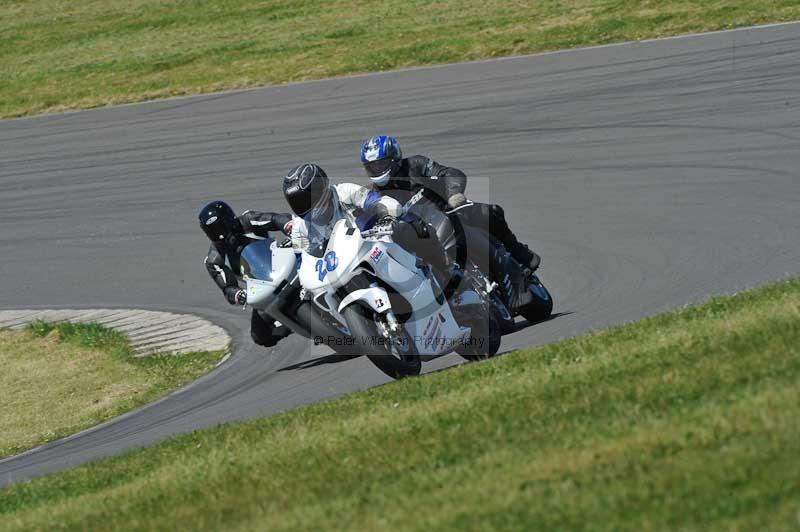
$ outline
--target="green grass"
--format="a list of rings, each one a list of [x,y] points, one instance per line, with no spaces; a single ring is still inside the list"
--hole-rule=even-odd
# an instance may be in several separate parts
[[[391,3],[373,0],[218,0],[214,1],[156,0],[6,0],[0,3],[0,118],[245,87],[459,61],[792,20],[800,18],[799,0],[549,0],[528,1],[406,0]]]
[[[389,385],[249,423],[229,425],[181,436],[151,447],[0,491],[0,527],[5,530],[88,529],[363,530],[367,529],[528,530],[578,529],[791,530],[800,526],[800,284],[799,278],[627,325]]]
[[[121,333],[93,324],[51,323],[37,322],[24,331],[0,330],[0,384],[4,397],[0,423],[0,457],[11,455],[84,429],[148,402],[163,394],[195,379],[210,369],[223,355],[219,352],[206,352],[181,355],[159,355],[135,358],[127,340]]]

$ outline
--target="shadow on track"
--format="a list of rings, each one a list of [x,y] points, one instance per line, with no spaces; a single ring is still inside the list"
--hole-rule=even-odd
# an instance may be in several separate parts
[[[290,365],[279,369],[278,371],[288,371],[300,369],[306,369],[321,365],[339,363],[359,357],[363,355],[353,355],[331,354],[295,364]]]
[[[321,365],[341,363],[364,355],[331,354],[319,357],[313,359],[283,367],[277,370],[280,372],[307,369]],[[537,322],[532,322],[524,320],[515,324],[515,330],[512,332],[517,332],[540,323],[544,323],[563,316],[574,314],[574,312],[561,312],[552,314],[547,319]],[[508,353],[506,352],[498,353],[498,356]]]
[[[566,312],[560,312],[551,314],[550,316],[543,320],[533,322],[525,320],[515,323],[515,328],[513,332],[518,332],[532,326],[554,320],[560,317],[566,316],[574,314],[573,310]]]

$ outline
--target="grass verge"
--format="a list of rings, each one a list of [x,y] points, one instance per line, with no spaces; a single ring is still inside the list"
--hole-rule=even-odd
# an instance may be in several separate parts
[[[391,3],[374,0],[232,0],[207,2],[170,0],[47,0],[27,1],[15,0],[0,2],[0,117],[9,117],[270,84],[516,54],[800,19],[800,3],[796,0],[545,0],[541,1],[405,0]]]
[[[95,324],[49,323],[37,322],[24,331],[0,330],[0,387],[4,395],[2,413],[0,417],[0,457],[11,455],[90,427],[149,401],[198,377],[209,370],[222,356],[222,352],[203,352],[176,356],[168,355],[135,358],[126,338],[120,333]]]
[[[796,528],[800,522],[800,293],[799,278],[623,326],[414,379],[406,380],[253,422],[230,425],[177,437],[161,444],[0,491],[0,522],[7,531],[51,528],[122,530],[134,529],[317,530],[410,529],[551,530],[556,528],[746,530]]]

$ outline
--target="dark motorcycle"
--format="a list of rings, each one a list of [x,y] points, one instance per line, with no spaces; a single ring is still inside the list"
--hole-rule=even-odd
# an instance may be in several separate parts
[[[486,279],[486,291],[494,305],[484,321],[491,327],[499,327],[502,335],[515,331],[514,318],[519,315],[534,323],[547,319],[552,314],[553,302],[552,296],[538,277],[515,261],[503,245],[486,231],[462,224],[459,213],[471,207],[471,202],[455,210],[444,211],[436,200],[427,198],[424,191],[419,191],[404,206],[404,221],[417,228],[416,234],[407,234],[403,244],[414,251],[424,260],[431,264],[438,273],[447,298],[458,298],[463,286],[464,272]]]

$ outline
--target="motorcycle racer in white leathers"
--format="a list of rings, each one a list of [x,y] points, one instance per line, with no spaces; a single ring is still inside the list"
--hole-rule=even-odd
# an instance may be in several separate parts
[[[291,236],[292,246],[296,253],[309,250],[324,243],[336,222],[345,218],[355,225],[364,226],[387,217],[398,217],[401,212],[401,205],[395,200],[356,184],[350,183],[331,185],[325,171],[314,163],[304,163],[292,169],[284,179],[283,188],[284,194],[295,217],[292,224]]]

